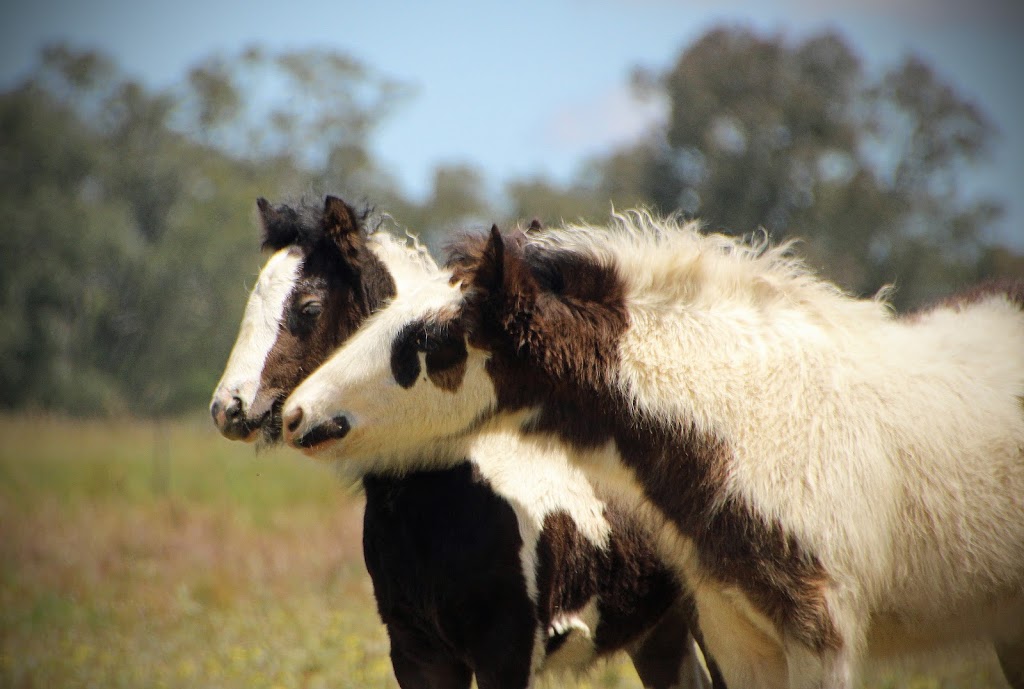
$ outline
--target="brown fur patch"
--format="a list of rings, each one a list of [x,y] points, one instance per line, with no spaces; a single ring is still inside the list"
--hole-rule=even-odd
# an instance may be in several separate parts
[[[680,587],[665,565],[655,556],[656,548],[651,535],[640,527],[635,516],[610,503],[606,514],[612,530],[607,549],[597,548],[584,537],[568,512],[558,511],[546,515],[537,549],[538,616],[546,628],[560,615],[579,611],[592,599],[597,599],[599,622],[593,638],[598,655],[620,649],[636,641],[659,621],[680,596]],[[548,653],[553,652],[560,639],[549,640]]]
[[[1024,311],[1024,280],[1008,278],[985,281],[962,292],[947,297],[941,300],[934,305],[921,310],[922,313],[938,308],[948,308],[961,309],[994,296],[1004,296],[1012,303]]]
[[[842,640],[828,612],[824,595],[830,579],[816,557],[806,551],[792,534],[786,532],[781,524],[767,522],[753,512],[750,506],[733,496],[723,499],[725,479],[731,459],[729,447],[718,439],[701,434],[692,428],[685,434],[668,433],[653,424],[617,425],[615,441],[624,462],[633,468],[641,478],[646,495],[682,533],[692,539],[702,568],[723,584],[736,586],[745,592],[757,608],[777,625],[815,651],[840,648]]]
[[[423,348],[428,377],[435,385],[452,393],[460,388],[465,374],[468,355],[465,334],[459,323],[448,323],[428,322],[423,325]]]
[[[543,628],[548,629],[554,620],[564,614],[580,611],[597,592],[597,572],[595,567],[601,552],[582,536],[570,515],[562,510],[545,515],[541,536],[537,545],[537,562],[536,577],[538,593],[537,607],[539,620]],[[565,638],[554,636],[547,639],[546,653],[553,653]]]
[[[427,353],[426,360],[429,379],[441,389],[451,392],[455,392],[460,388],[466,372],[466,365],[467,351],[463,341],[461,349],[461,358],[459,358],[460,352],[452,347],[448,352],[434,353]]]
[[[487,365],[496,386],[499,410],[540,407],[531,430],[552,433],[581,448],[596,448],[613,439],[625,463],[634,469],[649,500],[696,546],[702,567],[718,581],[741,588],[768,619],[816,651],[841,646],[842,640],[830,617],[823,597],[830,579],[819,561],[779,524],[764,522],[748,505],[724,494],[731,451],[720,439],[690,430],[684,433],[669,431],[654,421],[632,416],[630,400],[621,399],[612,379],[617,366],[618,339],[629,326],[623,286],[612,267],[600,265],[578,255],[502,245],[500,235],[495,233],[463,253],[480,257],[468,272],[472,275],[464,317],[472,343],[492,353]]]
[[[662,618],[677,601],[684,597],[680,583],[660,558],[654,537],[632,510],[623,506],[614,498],[606,498],[605,516],[611,528],[609,543],[598,561],[600,571],[597,580],[601,620],[596,633],[595,641],[599,649],[621,648],[633,642],[652,626],[653,622]],[[686,603],[676,610],[677,614],[686,614],[672,625],[683,632],[677,639],[677,643],[684,639],[688,628],[692,628],[695,618],[692,602],[686,597]]]

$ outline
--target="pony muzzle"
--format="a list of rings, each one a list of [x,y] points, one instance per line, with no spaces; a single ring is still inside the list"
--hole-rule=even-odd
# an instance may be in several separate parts
[[[301,429],[304,414],[300,406],[290,411],[284,420],[284,435],[287,442],[298,449],[310,450],[324,443],[344,438],[351,430],[350,420],[343,413],[305,430]]]
[[[229,439],[248,441],[252,439],[259,426],[259,421],[252,421],[247,416],[244,402],[239,396],[234,395],[229,398],[225,396],[217,398],[211,403],[210,411],[213,421],[223,436]]]

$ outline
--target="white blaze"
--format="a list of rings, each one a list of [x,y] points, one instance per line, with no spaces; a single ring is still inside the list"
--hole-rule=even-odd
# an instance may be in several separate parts
[[[240,397],[246,410],[252,403],[259,386],[261,374],[267,357],[277,338],[285,307],[285,302],[293,288],[302,262],[302,257],[298,252],[283,248],[273,255],[266,263],[250,296],[244,313],[239,332],[222,377],[214,393],[214,400]]]

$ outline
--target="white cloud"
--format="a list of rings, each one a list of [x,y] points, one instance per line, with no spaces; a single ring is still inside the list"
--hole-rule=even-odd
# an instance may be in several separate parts
[[[667,117],[667,103],[661,98],[638,99],[627,85],[618,85],[585,101],[566,104],[558,108],[546,123],[543,138],[550,145],[562,150],[583,152],[609,148],[636,140]]]

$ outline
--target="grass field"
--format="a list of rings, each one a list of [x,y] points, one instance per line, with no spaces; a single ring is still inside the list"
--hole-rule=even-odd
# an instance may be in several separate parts
[[[370,583],[361,562],[361,499],[345,492],[328,469],[292,452],[277,451],[254,455],[250,447],[222,440],[204,418],[159,423],[63,420],[44,417],[0,417],[0,687],[296,687],[396,687],[387,657],[388,643],[375,611]],[[936,672],[919,668],[873,675],[865,685],[874,689],[1001,689],[1005,686],[993,661],[987,657],[952,660]],[[612,688],[640,686],[630,665],[619,658],[571,686]]]

